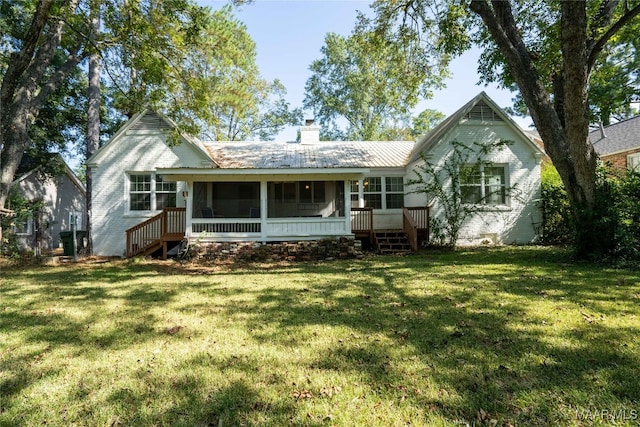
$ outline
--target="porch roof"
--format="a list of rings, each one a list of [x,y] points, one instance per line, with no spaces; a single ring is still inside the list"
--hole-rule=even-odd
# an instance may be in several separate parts
[[[310,144],[275,142],[205,142],[204,146],[214,162],[222,169],[246,169],[283,170],[366,168],[405,167],[415,143],[411,141],[328,141]]]
[[[369,168],[334,168],[314,169],[310,168],[252,169],[228,168],[224,169],[218,168],[157,168],[159,173],[171,180],[186,181],[253,181],[265,178],[272,180],[277,179],[290,181],[297,180],[348,180],[357,179],[371,172]]]

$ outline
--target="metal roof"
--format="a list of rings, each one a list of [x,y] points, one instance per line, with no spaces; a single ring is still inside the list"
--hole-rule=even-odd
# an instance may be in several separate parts
[[[204,146],[214,162],[221,168],[254,169],[301,169],[348,168],[405,167],[415,143],[411,141],[370,141],[322,141],[311,144],[276,142],[204,142]]]
[[[604,137],[602,128],[594,131],[590,132],[589,137],[593,145],[595,150],[600,156],[622,152],[638,148],[640,147],[640,116],[639,116],[610,125],[604,128]]]

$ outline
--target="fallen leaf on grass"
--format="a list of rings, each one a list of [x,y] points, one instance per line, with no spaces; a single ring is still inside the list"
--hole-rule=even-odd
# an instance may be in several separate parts
[[[174,326],[165,330],[165,334],[166,333],[170,335],[173,335],[177,333],[185,327],[178,325],[177,325],[175,326]]]
[[[293,392],[293,395],[294,399],[299,400],[306,399],[310,399],[314,397],[312,393],[310,391],[306,390],[297,390]]]
[[[331,386],[327,387],[322,387],[320,390],[320,395],[328,397],[332,397],[334,395],[339,393],[342,389],[340,386]]]

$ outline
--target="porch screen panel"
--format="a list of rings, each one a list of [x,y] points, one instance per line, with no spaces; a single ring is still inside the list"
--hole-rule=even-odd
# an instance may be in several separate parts
[[[268,218],[305,217],[332,217],[344,216],[344,200],[338,200],[344,197],[344,181],[299,181],[295,182],[269,182],[267,186],[268,190]]]
[[[196,182],[194,185],[194,217],[207,218],[260,218],[260,182],[222,182],[200,183]]]

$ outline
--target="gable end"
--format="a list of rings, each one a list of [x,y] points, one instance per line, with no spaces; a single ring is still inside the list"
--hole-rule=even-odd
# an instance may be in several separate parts
[[[472,109],[471,108],[465,116],[466,119],[472,121],[481,121],[504,122],[503,118],[491,107],[483,101],[479,101]]]
[[[147,112],[136,122],[128,129],[132,131],[154,132],[163,131],[171,129],[171,125],[165,120],[155,113],[153,112]]]

